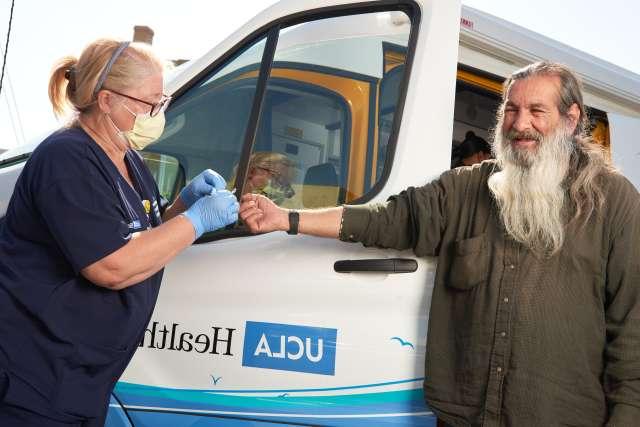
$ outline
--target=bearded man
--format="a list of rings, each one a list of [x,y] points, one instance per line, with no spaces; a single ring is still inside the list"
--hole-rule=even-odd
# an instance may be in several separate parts
[[[587,136],[588,126],[580,84],[573,71],[559,64],[540,62],[517,71],[506,80],[493,143],[496,160],[446,172],[438,179],[420,188],[410,188],[384,203],[293,213],[276,207],[267,198],[245,194],[239,214],[253,232],[297,229],[303,233],[361,242],[366,246],[414,250],[417,255],[439,257],[430,313],[424,388],[425,400],[446,426],[632,426],[640,424],[640,198],[634,186],[612,168],[602,150]]]

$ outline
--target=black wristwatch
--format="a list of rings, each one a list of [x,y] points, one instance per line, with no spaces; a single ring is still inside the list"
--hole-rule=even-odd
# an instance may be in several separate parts
[[[294,210],[290,210],[288,215],[289,221],[289,230],[286,232],[291,235],[295,235],[298,234],[299,218],[299,212],[298,212]]]

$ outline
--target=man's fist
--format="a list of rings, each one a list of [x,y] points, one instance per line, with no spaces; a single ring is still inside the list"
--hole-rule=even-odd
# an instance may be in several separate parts
[[[274,231],[288,231],[289,227],[288,210],[278,207],[275,203],[265,196],[254,194],[244,194],[241,198],[239,215],[252,233],[266,233]]]

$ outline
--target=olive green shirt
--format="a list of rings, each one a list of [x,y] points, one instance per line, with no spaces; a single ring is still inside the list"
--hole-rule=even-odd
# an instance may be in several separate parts
[[[453,426],[640,426],[640,204],[638,192],[622,175],[610,174],[605,179],[606,199],[603,215],[593,215],[585,226],[567,225],[564,247],[552,257],[540,258],[505,234],[486,181],[497,166],[489,161],[475,166],[447,171],[438,179],[420,188],[410,188],[385,203],[345,207],[340,239],[383,248],[412,249],[417,256],[437,256],[438,263],[430,311],[424,389],[426,401],[440,419]]]

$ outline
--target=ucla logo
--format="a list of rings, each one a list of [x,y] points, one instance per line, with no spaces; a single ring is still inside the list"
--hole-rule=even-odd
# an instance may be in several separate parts
[[[335,354],[337,334],[337,329],[281,324],[246,321],[243,354],[243,366],[329,375],[335,375]]]

